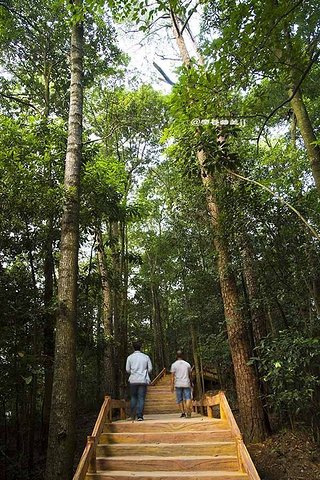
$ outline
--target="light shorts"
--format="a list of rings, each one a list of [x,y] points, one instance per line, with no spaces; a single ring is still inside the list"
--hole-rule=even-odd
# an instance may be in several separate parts
[[[184,400],[191,400],[191,388],[189,387],[175,387],[175,391],[176,395],[177,403],[178,404],[182,403]]]

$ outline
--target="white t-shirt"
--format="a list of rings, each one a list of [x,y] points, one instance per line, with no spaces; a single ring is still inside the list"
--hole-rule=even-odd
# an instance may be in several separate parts
[[[190,376],[191,367],[189,363],[183,360],[176,360],[171,366],[171,370],[170,368],[171,373],[174,373],[175,377],[175,387],[182,388],[187,388],[191,387]]]

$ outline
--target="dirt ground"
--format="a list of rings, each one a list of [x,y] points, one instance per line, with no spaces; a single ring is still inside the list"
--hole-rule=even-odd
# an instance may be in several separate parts
[[[274,434],[270,437],[262,444],[249,445],[248,448],[250,454],[262,480],[320,480],[320,446],[313,443],[310,434],[304,430],[293,433],[291,430],[285,430],[279,433]]]

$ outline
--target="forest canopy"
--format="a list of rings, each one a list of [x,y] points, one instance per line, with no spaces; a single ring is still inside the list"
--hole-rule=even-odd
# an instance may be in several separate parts
[[[154,376],[171,365],[180,347],[195,370],[195,393],[198,399],[208,389],[226,390],[246,441],[262,442],[275,424],[293,429],[301,423],[312,431],[314,439],[320,442],[320,138],[320,98],[319,94],[320,16],[318,2],[279,0],[158,1],[6,0],[0,2],[0,374],[0,467],[7,479],[66,480],[72,478],[75,443],[75,420],[80,412],[97,412],[105,395],[128,400],[128,383],[124,365],[134,340],[141,340],[143,351],[152,358]],[[219,383],[207,385],[201,371],[216,371]]]

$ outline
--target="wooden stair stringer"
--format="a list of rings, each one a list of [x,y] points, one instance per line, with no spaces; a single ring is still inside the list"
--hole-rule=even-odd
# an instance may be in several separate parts
[[[85,477],[86,480],[213,480],[251,480],[251,475],[241,472],[236,441],[227,420],[206,417],[193,413],[191,418],[180,418],[180,413],[175,401],[175,395],[170,392],[170,375],[165,375],[160,378],[155,385],[149,386],[146,398],[144,421],[122,420],[105,424],[96,449],[96,473],[88,472]]]

